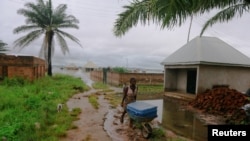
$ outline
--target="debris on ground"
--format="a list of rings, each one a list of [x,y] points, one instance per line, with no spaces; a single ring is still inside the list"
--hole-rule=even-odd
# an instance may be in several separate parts
[[[226,116],[226,122],[230,124],[234,124],[235,123],[240,124],[247,119],[247,117],[246,113],[242,107],[247,104],[250,104],[250,102],[249,97],[238,91],[237,90],[226,87],[214,87],[216,88],[208,89],[204,92],[197,95],[195,99],[193,101],[189,102],[189,105],[206,113],[216,115],[221,115]]]

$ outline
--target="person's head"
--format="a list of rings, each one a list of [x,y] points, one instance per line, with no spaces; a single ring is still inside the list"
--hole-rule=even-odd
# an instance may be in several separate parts
[[[130,84],[132,85],[136,85],[136,80],[133,76],[131,79],[130,77]]]

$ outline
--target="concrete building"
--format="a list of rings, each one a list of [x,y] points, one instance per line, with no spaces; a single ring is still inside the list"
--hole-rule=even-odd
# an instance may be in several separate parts
[[[180,48],[172,54],[164,59],[161,63],[164,67],[164,88],[166,92],[171,91],[179,92],[183,93],[198,94],[203,92],[207,89],[210,89],[215,86],[227,86],[231,88],[242,92],[246,92],[250,87],[250,58],[245,55],[223,41],[215,37],[197,37],[192,40]]]

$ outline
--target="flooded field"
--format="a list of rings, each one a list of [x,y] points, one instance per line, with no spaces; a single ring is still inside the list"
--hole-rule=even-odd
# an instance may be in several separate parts
[[[199,119],[197,117],[193,112],[188,111],[183,108],[182,103],[174,99],[166,97],[160,97],[157,99],[152,99],[145,97],[144,101],[153,105],[157,106],[157,115],[158,115],[156,119],[160,122],[163,127],[172,131],[179,135],[198,141],[206,141],[207,139],[207,127],[206,127],[204,122],[203,122]],[[54,69],[54,73],[57,72],[68,74],[79,77],[86,83],[91,86],[91,84],[94,82],[89,78],[89,74],[81,70],[68,70],[58,68]],[[109,116],[112,117],[112,113],[109,113]]]
[[[162,125],[166,128],[171,130],[178,134],[186,137],[192,139],[199,141],[206,141],[207,139],[207,127],[206,127],[204,122],[203,122],[192,112],[188,111],[183,108],[181,103],[170,98],[166,98],[168,97],[164,98],[163,112],[162,117],[163,115],[163,120]]]
[[[207,128],[204,122],[200,119],[192,112],[187,110],[183,107],[183,103],[175,99],[167,97],[163,97],[165,98],[161,98],[154,100],[142,100],[153,105],[157,106],[157,112],[158,116],[157,119],[161,124],[163,127],[172,131],[179,135],[198,141],[206,141],[207,139]]]

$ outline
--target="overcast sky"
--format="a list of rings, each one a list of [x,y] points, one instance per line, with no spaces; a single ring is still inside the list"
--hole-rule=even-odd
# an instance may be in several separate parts
[[[70,50],[70,54],[63,55],[56,43],[56,49],[52,61],[52,65],[67,65],[73,63],[79,66],[83,66],[88,61],[92,61],[100,67],[133,67],[140,68],[163,69],[163,67],[159,64],[169,55],[187,43],[188,30],[190,22],[188,19],[186,24],[180,27],[176,27],[171,30],[166,29],[162,30],[157,24],[152,24],[145,26],[138,24],[138,26],[134,27],[121,38],[115,37],[112,31],[115,21],[118,17],[117,15],[124,10],[122,6],[130,4],[128,0],[53,0],[53,6],[56,7],[59,3],[68,5],[67,13],[75,16],[80,21],[78,30],[74,29],[66,31],[79,39],[82,47],[75,43],[67,39]],[[17,15],[17,10],[24,7],[25,3],[33,0],[1,0],[0,10],[1,8],[0,36],[0,40],[8,44],[11,49],[11,53],[38,56],[42,41],[42,39],[37,40],[22,50],[12,49],[14,41],[23,34],[13,34],[13,29],[21,25],[25,24],[25,18],[21,15]],[[249,27],[250,15],[246,15],[241,18],[236,19],[227,23],[217,24],[207,30],[203,35],[217,37],[231,45],[250,58]],[[191,29],[190,40],[198,36],[202,26],[212,13],[194,18]]]

